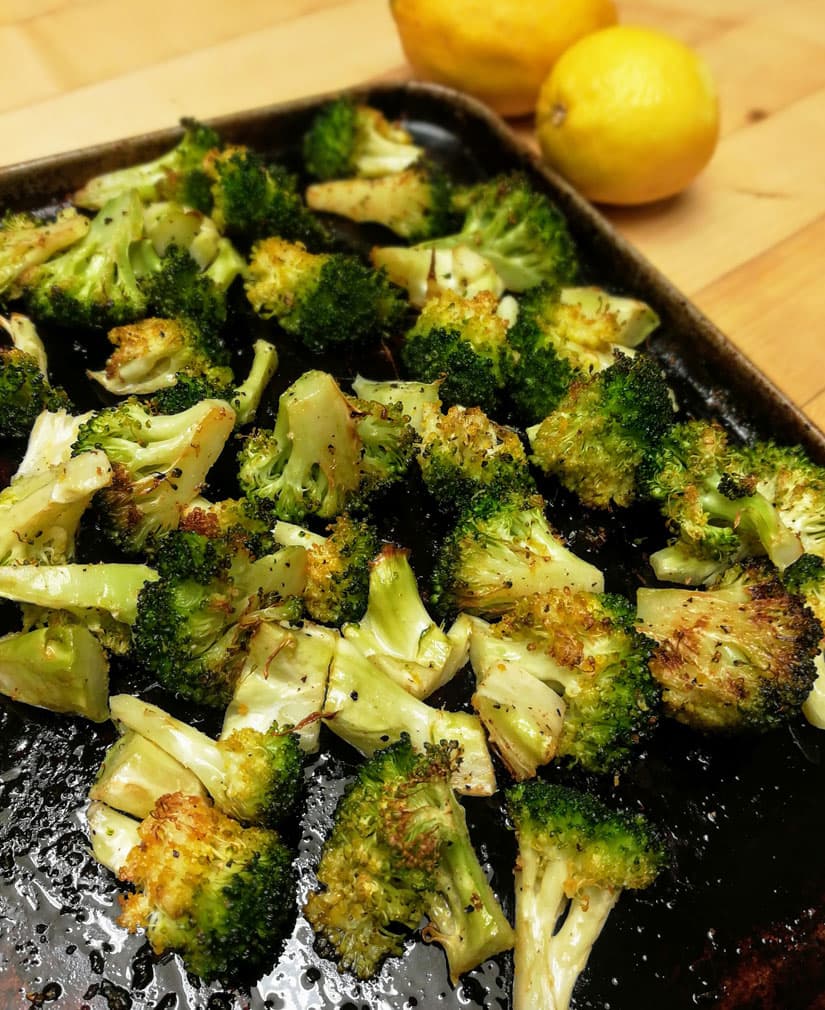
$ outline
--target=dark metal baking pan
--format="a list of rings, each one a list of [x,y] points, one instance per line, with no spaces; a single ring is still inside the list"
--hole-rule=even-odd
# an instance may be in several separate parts
[[[675,726],[665,726],[626,776],[600,787],[628,805],[643,808],[667,830],[675,856],[674,870],[648,894],[623,896],[596,946],[573,1000],[578,1010],[680,1010],[695,1006],[807,1010],[824,992],[825,881],[823,796],[825,780],[819,736],[801,720],[788,729],[757,740],[707,741]],[[311,931],[301,918],[269,976],[230,990],[188,978],[176,957],[153,958],[141,936],[128,936],[115,925],[117,886],[89,855],[81,811],[86,792],[114,729],[42,713],[4,700],[0,704],[0,1009],[36,1006],[146,1010],[258,1008],[399,1010],[406,1008],[509,1007],[510,956],[482,965],[452,989],[440,949],[412,943],[403,958],[389,961],[377,981],[359,986],[314,952]],[[413,84],[359,89],[354,93],[404,121],[456,175],[470,179],[520,167],[553,196],[567,217],[590,277],[612,289],[635,294],[654,305],[663,322],[647,348],[662,362],[686,414],[716,417],[741,438],[760,436],[803,445],[812,457],[825,465],[825,438],[715,327],[562,181],[548,171],[481,105],[440,87]],[[640,582],[652,579],[645,555],[665,542],[661,520],[647,509],[600,515],[581,510],[557,486],[545,485],[551,516],[577,551],[606,569],[608,588],[631,593]],[[165,131],[0,170],[0,207],[49,207],[96,172],[147,159],[168,148],[180,131]],[[307,773],[308,793],[302,824],[295,829],[302,897],[341,786],[356,765],[353,754],[326,735],[324,751]],[[214,120],[221,133],[298,167],[298,140],[322,99],[313,98]],[[466,801],[471,830],[508,912],[512,911],[513,842],[494,799]],[[382,530],[413,549],[413,564],[425,579],[433,550],[421,527],[438,526],[412,493],[390,497],[383,505]],[[385,356],[351,353],[330,361],[311,359],[343,379],[360,370],[380,378],[392,374]],[[286,346],[268,409],[285,386],[311,360]],[[113,669],[113,689],[146,689],[167,708],[174,704],[127,668]],[[100,361],[101,348],[73,347],[70,357],[50,337],[49,351],[58,376],[69,358]],[[461,699],[468,683],[459,680],[453,699]],[[209,728],[215,716],[205,713],[199,721]],[[387,237],[367,231],[366,242]]]

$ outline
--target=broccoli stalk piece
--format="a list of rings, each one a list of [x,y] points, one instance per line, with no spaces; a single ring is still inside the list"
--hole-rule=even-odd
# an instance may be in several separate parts
[[[387,544],[369,566],[369,594],[366,612],[357,624],[344,624],[341,633],[386,674],[416,698],[424,699],[449,682],[467,661],[468,647],[468,629],[462,625],[445,633],[428,614],[421,599],[414,573],[409,563],[407,551]]]
[[[330,673],[323,715],[324,721],[334,733],[365,755],[369,756],[407,733],[415,750],[424,751],[427,745],[453,740],[461,746],[461,761],[452,775],[453,786],[460,792],[475,795],[491,795],[495,790],[495,776],[481,725],[476,716],[461,712],[455,713],[428,706],[405,690],[359,650],[353,642],[343,638],[338,641]]]
[[[642,354],[632,359],[621,354],[610,367],[586,379],[574,381],[553,412],[539,424],[526,430],[533,452],[532,461],[544,471],[554,475],[587,506],[607,509],[613,504],[626,507],[640,496],[639,469],[645,457],[654,453],[673,424],[674,409],[669,390],[660,368],[652,358]]]
[[[515,431],[497,424],[477,407],[452,406],[445,415],[433,408],[424,413],[421,426],[421,447],[418,459],[425,485],[441,511],[452,513],[464,511],[478,493],[499,495],[515,492],[527,496],[535,492],[535,486],[521,440]]]
[[[39,414],[32,427],[24,456],[16,472],[15,477],[28,476],[49,468],[64,465],[72,458],[72,447],[77,438],[81,426],[93,416],[93,411],[80,415],[72,415],[62,408],[53,412],[45,411]]]
[[[563,589],[523,598],[495,626],[473,619],[470,654],[478,685],[472,701],[499,752],[517,779],[535,775],[537,754],[544,764],[555,757],[599,773],[620,772],[656,727],[661,693],[647,666],[655,644],[634,629],[635,611],[623,597]],[[533,677],[552,690],[548,695],[528,683]],[[538,731],[543,723],[547,732]]]
[[[814,615],[825,628],[825,564],[821,558],[813,554],[806,554],[784,571],[782,578],[783,583],[790,592],[802,596]],[[802,711],[809,723],[821,729],[825,729],[825,652],[825,638],[820,644],[820,650],[815,658],[816,676],[812,689],[802,707]]]
[[[181,793],[187,796],[206,797],[207,791],[197,776],[159,746],[138,733],[127,729],[108,749],[89,793],[89,800],[101,803],[138,819],[148,816],[160,798],[170,793]]]
[[[112,478],[112,471],[104,452],[93,452],[69,460],[61,465],[45,468],[28,475],[15,476],[10,485],[0,492],[0,565],[27,563],[53,565],[70,561],[74,556],[77,531],[82,517],[96,492],[109,484]]]
[[[141,823],[100,803],[92,803],[87,813],[94,857],[135,890],[123,898],[119,924],[133,932],[142,927],[156,955],[171,951],[180,953],[188,969],[206,979],[236,975],[240,972],[260,973],[270,965],[276,944],[283,938],[291,915],[294,885],[290,853],[273,829],[245,828],[220,812],[202,797],[174,793],[163,797]]]
[[[452,208],[452,186],[444,172],[431,164],[419,164],[404,171],[379,178],[338,179],[310,185],[306,192],[307,203],[311,210],[335,214],[359,223],[376,223],[384,226],[403,238],[418,241],[439,237],[450,231],[457,221]]]
[[[366,611],[370,580],[370,564],[379,550],[379,542],[375,532],[368,522],[340,515],[327,529],[327,536],[318,535],[293,524],[277,521],[272,531],[275,542],[283,546],[303,547],[306,551],[306,585],[303,596],[306,611],[314,621],[339,626],[344,623],[359,620]]]
[[[186,250],[202,272],[214,261],[222,247],[229,240],[223,239],[214,221],[199,211],[173,201],[151,203],[144,211],[144,227],[145,235],[156,255],[161,258],[175,250]]]
[[[292,599],[301,595],[305,582],[305,552],[300,548],[288,548],[256,558],[245,535],[212,538],[196,532],[172,531],[160,540],[157,553],[160,580],[142,591],[137,601],[137,617],[133,631],[133,653],[136,660],[159,679],[166,688],[201,703],[220,706],[228,704],[245,659],[245,646],[260,620],[300,617],[300,602]]]
[[[729,570],[717,587],[704,591],[669,589],[639,589],[636,603],[642,630],[659,643],[650,663],[651,674],[662,684],[665,714],[701,731],[725,733],[766,732],[787,722],[808,698],[816,676],[815,658],[822,638],[822,627],[801,597],[789,592],[765,564],[754,562]]]
[[[568,1010],[575,984],[622,890],[649,888],[665,864],[665,849],[644,817],[615,812],[593,797],[559,785],[536,781],[513,786],[507,793],[507,806],[517,834],[519,852],[515,872],[516,912],[513,1010]]]
[[[420,309],[429,299],[441,294],[452,293],[462,298],[471,299],[481,292],[489,292],[498,300],[504,293],[504,284],[491,262],[468,246],[459,245],[449,249],[411,248],[407,247],[374,247],[369,255],[373,266],[384,271],[393,283],[406,289],[410,303]]]
[[[289,522],[298,522],[310,515],[331,519],[345,510],[361,507],[373,494],[403,477],[414,451],[414,433],[396,409],[347,397],[329,374],[313,370],[305,373],[280,396],[275,430],[258,430],[247,439],[239,455],[239,483],[250,503],[263,514],[270,514]]]
[[[23,278],[29,310],[39,320],[49,320],[68,326],[101,329],[122,324],[145,316],[147,299],[130,256],[144,235],[143,209],[136,192],[129,191],[106,203],[93,220],[85,236],[64,252],[29,270]]]
[[[371,178],[398,173],[410,167],[423,153],[423,149],[415,145],[409,133],[398,125],[389,122],[379,110],[363,104],[357,104],[346,97],[327,104],[315,117],[303,140],[303,152],[306,169],[311,175],[324,180],[357,176]]]
[[[93,634],[81,624],[53,617],[45,627],[13,633],[0,637],[0,692],[15,701],[56,712],[82,716],[96,722],[108,720],[108,661],[104,651]]]
[[[82,426],[73,450],[75,455],[92,450],[104,450],[115,474],[111,486],[100,492],[97,501],[101,527],[108,537],[127,553],[138,553],[145,550],[159,533],[177,528],[183,508],[196,497],[210,468],[220,454],[235,424],[235,412],[227,403],[219,400],[203,400],[187,410],[173,415],[153,415],[136,401],[128,400],[118,406],[98,412]]]
[[[93,178],[73,194],[72,200],[78,206],[98,211],[112,200],[134,190],[144,203],[167,199],[175,200],[185,205],[208,211],[208,189],[202,168],[204,158],[211,149],[220,147],[221,139],[213,129],[192,119],[183,119],[182,125],[184,129],[183,136],[175,147],[153,160],[104,173]]]
[[[508,321],[499,312],[499,304],[491,293],[481,293],[469,300],[451,294],[442,294],[427,302],[413,327],[406,333],[401,350],[401,359],[411,378],[427,383],[443,378],[439,393],[446,405],[476,405],[488,413],[494,413],[506,381],[512,352],[507,340]]]
[[[653,554],[650,561],[658,578],[685,583],[712,581],[727,566],[745,557],[766,553],[777,567],[784,569],[801,555],[803,548],[795,532],[786,526],[778,510],[757,489],[757,479],[742,451],[730,446],[725,431],[716,422],[691,421],[674,426],[643,466],[643,478],[647,495],[659,503],[665,517],[678,536],[674,544]]]
[[[433,576],[432,604],[440,614],[464,612],[484,616],[497,616],[511,609],[522,597],[564,587],[602,593],[605,579],[598,569],[571,553],[549,524],[545,515],[543,499],[538,495],[527,497],[517,494],[500,495],[480,495],[460,517],[440,548]]]
[[[425,914],[430,921],[422,932],[423,939],[443,945],[454,984],[460,975],[513,945],[513,933],[480,866],[469,836],[464,813],[451,788],[456,758],[454,745],[442,744],[417,754],[406,737],[368,760],[337,806],[332,832],[324,846],[317,876],[321,889],[309,895],[304,912],[317,934],[338,958],[340,966],[364,979],[376,974],[384,957],[401,953],[404,937],[399,928],[411,933]]]
[[[284,820],[294,807],[302,780],[302,761],[298,741],[286,727],[282,731],[276,723],[261,731],[246,726],[217,741],[152,704],[132,696],[121,694],[110,698],[110,709],[113,720],[156,744],[196,775],[206,788],[218,808],[229,816],[249,823],[272,826]]]
[[[468,187],[454,197],[454,208],[466,214],[461,230],[452,235],[427,240],[424,245],[437,249],[451,248],[460,245],[469,246],[491,262],[509,291],[520,292],[543,282],[567,284],[574,280],[578,271],[576,250],[563,216],[545,194],[533,190],[526,176],[514,173]]]
[[[35,269],[52,257],[83,239],[89,229],[89,220],[72,208],[66,208],[58,213],[54,220],[43,220],[27,212],[7,213],[0,219],[0,295],[12,299],[20,297],[25,288],[24,275]]]
[[[252,423],[268,386],[278,367],[278,355],[275,346],[267,341],[259,339],[253,343],[253,360],[247,378],[230,393],[230,403],[236,413],[236,426],[240,427]]]
[[[15,349],[24,353],[33,358],[39,371],[44,379],[48,380],[48,363],[46,351],[43,343],[32,320],[20,313],[11,313],[8,318],[0,316],[0,328],[6,331]]]
[[[224,717],[221,739],[228,739],[237,731],[248,729],[264,732],[274,723],[293,727],[293,733],[305,753],[314,753],[319,749],[320,715],[323,708],[329,669],[336,648],[337,632],[305,621],[300,628],[288,628],[275,623],[263,622],[257,628],[248,643],[245,661]]]
[[[439,410],[441,405],[439,380],[429,383],[424,383],[409,381],[380,381],[367,379],[358,374],[352,384],[354,393],[359,399],[374,401],[387,407],[398,406],[412,428],[420,436],[422,432],[425,416],[429,414],[431,408]]]
[[[401,317],[405,307],[400,291],[388,282],[383,273],[371,269],[354,256],[340,253],[312,254],[301,244],[274,237],[258,242],[253,248],[245,282],[247,297],[255,312],[265,319],[275,318],[285,331],[295,335],[312,351],[321,351],[340,345],[374,340],[389,332]]]

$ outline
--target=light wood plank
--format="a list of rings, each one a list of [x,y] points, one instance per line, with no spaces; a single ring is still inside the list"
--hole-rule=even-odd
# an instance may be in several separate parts
[[[50,63],[41,53],[24,28],[16,25],[0,26],[0,54],[6,54],[8,58],[0,59],[0,112],[16,107],[21,103],[38,102],[58,93],[62,89],[59,77]]]

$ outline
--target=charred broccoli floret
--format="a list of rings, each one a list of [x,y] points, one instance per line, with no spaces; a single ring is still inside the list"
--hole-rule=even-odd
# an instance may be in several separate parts
[[[245,828],[213,807],[205,798],[174,793],[164,796],[141,823],[100,803],[93,803],[87,812],[94,857],[135,889],[123,899],[119,923],[132,932],[142,927],[155,953],[179,952],[187,968],[206,979],[263,971],[270,965],[292,914],[294,885],[291,854],[273,829]]]
[[[455,195],[454,207],[466,215],[461,230],[449,236],[427,240],[424,244],[433,248],[447,248],[464,244],[477,251],[492,263],[509,291],[521,292],[542,282],[572,283],[578,271],[577,252],[563,216],[546,195],[533,189],[526,176],[515,172],[467,187]]]
[[[292,243],[279,238],[269,238],[255,244],[247,273],[246,292],[253,309],[264,318],[275,318],[286,331],[295,335],[311,350],[319,351],[342,344],[362,342],[380,337],[394,326],[404,312],[404,304],[399,291],[390,284],[383,273],[370,269],[354,256],[342,253],[312,254],[300,243]]]
[[[367,761],[338,804],[332,832],[324,846],[318,871],[319,890],[310,894],[303,913],[341,966],[364,979],[376,974],[384,957],[400,954],[406,937],[426,914],[429,921],[422,934],[425,940],[441,944],[446,951],[451,978],[456,983],[460,975],[513,945],[513,934],[478,861],[469,836],[463,811],[450,785],[457,756],[454,746],[442,744],[417,754],[406,737]]]
[[[43,219],[26,212],[7,212],[0,220],[0,298],[18,298],[26,285],[20,283],[22,276],[37,267],[53,256],[80,241],[89,229],[89,220],[71,207],[60,211],[53,220]]]
[[[642,816],[616,812],[595,798],[560,785],[536,781],[513,786],[507,793],[507,805],[518,838],[518,860],[515,871],[516,914],[513,1010],[567,1010],[577,979],[585,967],[593,947],[622,890],[649,888],[666,864],[665,850],[653,827]]]
[[[809,695],[816,675],[815,660],[822,636],[822,627],[801,597],[789,592],[765,563],[754,562],[728,571],[718,586],[706,591],[643,588],[638,591],[637,606],[642,631],[658,642],[649,667],[662,686],[665,713],[679,721],[703,731],[729,733],[766,732],[790,720]]]
[[[396,409],[347,397],[329,374],[318,371],[306,372],[281,395],[274,431],[259,429],[247,439],[239,455],[239,484],[249,500],[262,513],[295,523],[310,515],[328,519],[350,509],[359,507],[374,493],[404,476],[415,449],[415,434]]]
[[[637,473],[644,458],[655,451],[673,423],[674,411],[668,387],[658,364],[646,354],[630,358],[621,354],[609,368],[588,378],[574,381],[553,412],[539,424],[526,430],[533,452],[532,461],[546,472],[556,475],[563,485],[578,495],[584,504],[593,507],[628,506],[641,495]]]
[[[412,165],[423,153],[422,149],[414,144],[411,136],[405,129],[388,121],[381,111],[366,105],[356,103],[348,98],[340,98],[324,106],[315,117],[303,140],[303,157],[308,173],[320,179],[338,179],[354,176],[372,178],[398,173]]]
[[[516,779],[532,777],[538,765],[557,757],[595,772],[617,772],[627,764],[635,748],[648,737],[656,725],[661,692],[647,666],[655,644],[634,629],[635,611],[623,597],[562,589],[523,598],[494,626],[474,619],[470,654],[478,685],[472,700],[493,742]],[[536,708],[534,688],[530,680],[537,678],[552,691]],[[556,715],[557,726],[536,726],[536,713],[544,721]]]
[[[820,623],[825,629],[825,563],[818,555],[806,554],[784,571],[782,578],[783,583],[789,592],[801,596]],[[825,638],[820,644],[820,651],[815,658],[816,678],[810,693],[802,706],[803,714],[810,723],[820,729],[825,729],[825,664]]]
[[[467,246],[460,245],[449,249],[435,249],[420,247],[374,247],[369,256],[375,268],[383,269],[392,282],[406,289],[410,303],[417,308],[422,308],[428,299],[442,293],[452,293],[462,298],[472,299],[478,293],[489,292],[498,299],[504,294],[504,284],[491,262]]]
[[[604,577],[598,569],[571,553],[550,525],[544,513],[544,502],[538,495],[529,497],[513,493],[504,496],[480,495],[460,517],[439,550],[433,577],[432,603],[439,613],[460,612],[497,617],[511,608],[524,596],[565,587],[596,592],[604,591]]]

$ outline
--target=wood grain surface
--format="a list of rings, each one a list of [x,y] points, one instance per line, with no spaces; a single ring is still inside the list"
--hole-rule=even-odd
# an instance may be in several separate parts
[[[825,286],[820,278],[825,264],[825,2],[821,0],[640,0],[619,3],[621,21],[663,28],[694,46],[707,58],[717,78],[722,104],[722,138],[712,163],[698,181],[682,196],[646,208],[605,212],[621,231],[709,315],[795,403],[825,430]],[[204,118],[377,79],[407,79],[410,75],[385,0],[140,0],[0,0],[0,162],[8,164],[174,124],[184,114]],[[531,124],[519,121],[513,127],[529,138]]]

